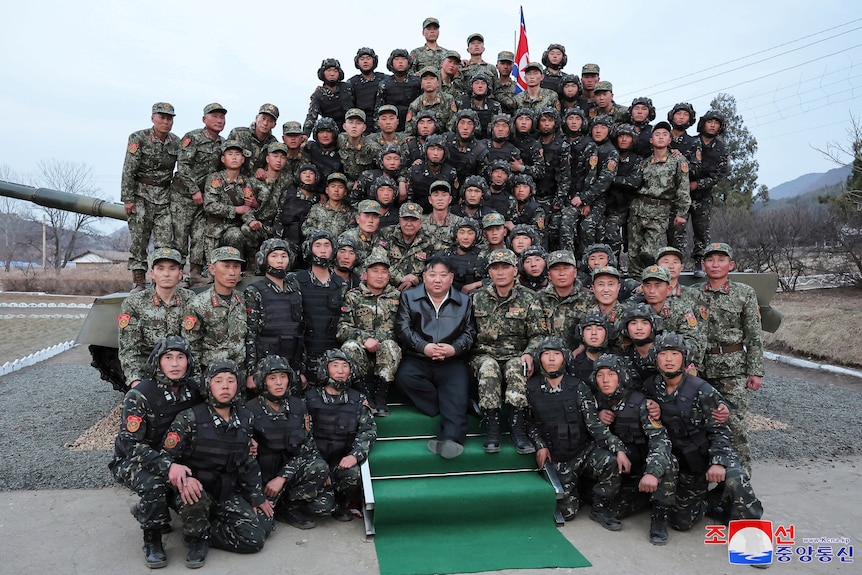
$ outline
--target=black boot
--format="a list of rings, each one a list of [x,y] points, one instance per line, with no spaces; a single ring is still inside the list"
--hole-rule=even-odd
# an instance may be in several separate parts
[[[151,569],[156,569],[161,568],[167,565],[167,561],[166,554],[164,550],[161,538],[161,528],[145,529],[143,533],[144,544],[143,549],[145,557],[146,566]]]
[[[184,539],[186,544],[189,548],[186,558],[186,567],[194,569],[202,567],[205,563],[206,556],[208,552],[209,548],[207,539],[195,537],[185,537]]]
[[[483,445],[485,453],[496,453],[500,451],[501,438],[500,409],[489,409],[485,411],[485,418],[487,429],[487,434]]]
[[[133,285],[132,289],[130,293],[136,293],[141,291],[146,288],[146,270],[133,270]]]
[[[592,509],[590,514],[590,518],[598,523],[607,530],[614,531],[619,531],[622,527],[621,523],[614,517],[610,513],[607,509],[608,505],[606,500],[595,497],[592,505]]]
[[[386,400],[386,396],[390,382],[385,381],[381,378],[377,378],[373,399],[374,404],[376,408],[376,415],[379,417],[385,417],[389,415],[390,411]]]
[[[519,454],[528,454],[535,453],[535,448],[527,436],[526,429],[526,408],[513,408],[511,414],[510,420],[511,434],[510,438],[513,444],[516,448]]]
[[[700,279],[706,277],[706,273],[703,269],[702,260],[696,259],[694,262],[694,268],[693,277]]]
[[[666,545],[668,541],[667,521],[668,517],[668,510],[666,507],[654,504],[652,508],[650,519],[650,524],[649,539],[651,544],[656,545]]]
[[[332,513],[332,517],[338,521],[345,522],[353,521],[353,516],[348,506],[348,502],[347,497],[339,493],[335,493],[335,509]]]

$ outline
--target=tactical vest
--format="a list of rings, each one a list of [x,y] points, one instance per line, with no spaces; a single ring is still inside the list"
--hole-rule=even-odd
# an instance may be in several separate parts
[[[248,423],[248,417],[239,416],[240,426],[233,429],[223,427],[216,429],[210,412],[206,404],[198,404],[192,407],[196,423],[195,444],[191,455],[181,462],[191,468],[194,477],[200,481],[207,493],[217,501],[223,502],[237,491],[240,467],[247,460],[252,434],[252,430]],[[233,409],[245,411],[243,407],[234,407]]]
[[[367,119],[366,124],[370,127],[374,125],[374,118],[376,107],[376,97],[379,85],[384,77],[382,73],[375,72],[374,77],[370,80],[364,80],[360,74],[349,79],[349,81],[353,88],[355,107],[361,109],[366,112]]]
[[[289,364],[295,368],[300,365],[302,358],[305,324],[303,320],[303,295],[297,291],[277,293],[266,279],[253,284],[259,291],[265,313],[266,321],[259,335],[257,343],[257,355],[258,361],[268,355],[279,355],[287,359]]]
[[[342,393],[347,394],[348,402],[332,404],[325,403],[317,390],[312,388],[306,391],[305,397],[307,406],[313,422],[313,434],[315,442],[324,460],[331,466],[336,465],[340,459],[349,454],[358,429],[358,420],[362,406],[360,402],[360,393],[351,388]]]
[[[258,449],[257,460],[261,471],[262,481],[265,484],[274,477],[278,476],[286,463],[292,458],[299,454],[306,439],[305,417],[306,411],[304,403],[300,397],[288,396],[288,409],[287,420],[281,417],[274,419],[268,414],[262,405],[266,400],[262,398],[256,401],[249,402],[246,407],[254,416],[254,438],[258,443]]]
[[[562,136],[555,136],[548,144],[542,143],[543,156],[546,166],[544,174],[535,181],[536,185],[536,189],[535,196],[537,200],[541,200],[550,201],[556,196],[558,186],[556,171],[559,164],[562,152],[563,140]]]
[[[569,376],[564,376],[562,383],[562,391],[553,394],[544,392],[540,389],[542,377],[531,378],[527,384],[527,397],[534,418],[537,422],[541,433],[550,451],[552,459],[557,462],[570,461],[593,441],[580,411],[577,383]]]
[[[502,146],[498,148],[491,144],[490,139],[487,147],[488,151],[488,155],[486,158],[486,162],[490,167],[490,164],[499,159],[508,162],[513,159],[520,158],[520,152],[514,144],[508,141],[504,142]]]
[[[667,397],[661,404],[661,421],[665,426],[672,443],[672,452],[679,462],[680,470],[692,474],[698,474],[705,473],[709,466],[709,441],[704,429],[693,421],[692,416],[693,405],[696,400],[698,392],[707,382],[697,377],[685,375],[675,395]],[[657,376],[644,381],[643,385],[647,395],[656,396]]]
[[[310,201],[297,197],[297,188],[291,187],[284,191],[284,197],[280,212],[280,219],[282,227],[281,238],[300,246],[303,239],[301,231],[301,227],[315,202]]]
[[[320,116],[333,119],[339,127],[344,123],[346,112],[353,107],[353,92],[350,85],[345,82],[339,82],[339,90],[331,96],[320,90],[315,91],[315,98],[318,104]]]
[[[306,145],[306,149],[313,164],[317,167],[320,172],[320,180],[319,178],[317,189],[322,192],[325,187],[327,177],[332,173],[342,171],[342,164],[336,148],[329,150],[324,149],[318,142],[311,140]]]
[[[453,286],[459,290],[468,284],[474,283],[479,280],[476,271],[476,267],[478,255],[478,249],[474,248],[464,254],[458,253],[457,248],[453,247],[446,251],[445,254],[452,268],[453,277]]]
[[[329,349],[340,346],[336,337],[338,322],[343,304],[342,293],[343,280],[333,273],[327,288],[312,284],[309,270],[302,270],[294,274],[300,286],[304,316],[311,319],[306,324],[305,337],[306,351],[311,358],[316,358]]]
[[[418,97],[422,92],[419,78],[411,74],[407,76],[404,82],[396,81],[393,77],[387,78],[380,83],[385,85],[385,97],[381,104],[389,104],[397,107],[399,120],[398,131],[403,131],[405,126],[406,117],[410,103]]]
[[[631,391],[621,409],[614,410],[615,418],[610,427],[611,432],[624,443],[632,464],[633,475],[643,470],[649,450],[648,440],[644,432],[640,419],[640,412],[641,406],[645,401],[644,395],[637,391]],[[604,400],[599,400],[599,409],[610,409],[610,405]]]
[[[592,178],[587,179],[590,167],[588,163],[584,163],[580,162],[581,156],[591,141],[587,136],[581,136],[577,142],[572,142],[570,147],[571,169],[571,187],[569,197],[572,198],[580,195],[592,185]]]

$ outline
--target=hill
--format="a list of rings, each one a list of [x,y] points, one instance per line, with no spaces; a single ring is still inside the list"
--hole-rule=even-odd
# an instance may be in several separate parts
[[[803,175],[795,179],[778,185],[769,189],[769,193],[770,201],[794,197],[806,194],[839,184],[844,184],[851,173],[851,166],[842,166],[844,167],[835,168],[824,173],[811,173]]]

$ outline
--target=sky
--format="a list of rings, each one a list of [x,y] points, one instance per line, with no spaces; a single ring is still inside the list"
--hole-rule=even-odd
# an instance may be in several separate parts
[[[35,173],[40,159],[92,165],[93,182],[105,197],[119,202],[119,183],[128,134],[150,126],[151,105],[166,100],[177,108],[173,132],[179,136],[200,126],[203,106],[216,100],[228,109],[226,130],[251,124],[260,105],[270,101],[281,109],[276,136],[283,121],[304,119],[321,60],[330,57],[339,59],[347,77],[357,73],[352,62],[358,47],[372,46],[380,57],[380,72],[391,49],[420,47],[422,19],[433,15],[441,21],[439,44],[465,56],[467,35],[478,31],[485,37],[485,60],[495,64],[498,51],[514,50],[521,3],[507,0],[436,1],[431,10],[423,3],[383,0],[365,4],[340,0],[305,2],[194,0],[164,3],[81,0],[65,3],[24,2],[5,5],[0,51],[4,56],[0,71],[0,168],[23,175]],[[563,71],[578,74],[584,62],[599,63],[602,79],[613,82],[616,103],[628,106],[636,96],[651,96],[661,120],[676,102],[691,102],[699,116],[708,110],[711,99],[720,92],[733,94],[745,124],[758,141],[759,183],[772,187],[806,173],[826,171],[836,166],[816,151],[831,142],[847,143],[851,117],[862,114],[862,6],[848,0],[687,2],[618,0],[608,4],[577,2],[525,2],[523,6],[531,59],[538,61],[549,43],[564,44],[569,61]]]

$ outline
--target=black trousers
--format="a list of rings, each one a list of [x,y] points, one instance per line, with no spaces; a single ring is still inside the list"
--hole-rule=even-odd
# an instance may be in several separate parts
[[[404,355],[395,377],[395,382],[423,414],[433,417],[440,415],[437,438],[441,440],[450,439],[462,444],[466,438],[469,374],[466,362],[458,358],[451,358],[444,361],[434,361],[430,359]]]

